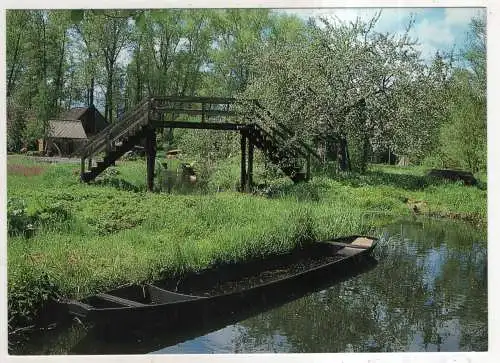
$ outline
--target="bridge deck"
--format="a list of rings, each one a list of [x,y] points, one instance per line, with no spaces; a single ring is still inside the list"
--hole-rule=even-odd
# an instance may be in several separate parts
[[[151,121],[150,124],[153,128],[174,128],[197,129],[225,130],[232,130],[236,131],[248,129],[249,125],[245,124],[230,123],[224,122],[217,123],[211,122],[197,122],[175,121]]]

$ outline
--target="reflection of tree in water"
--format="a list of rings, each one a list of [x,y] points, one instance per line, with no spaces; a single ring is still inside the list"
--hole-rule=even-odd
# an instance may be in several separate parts
[[[258,321],[259,329],[259,334],[254,334],[253,329],[249,329],[241,325],[236,325],[238,333],[234,335],[231,341],[232,352],[236,353],[249,352],[257,353],[258,352],[295,352],[294,346],[289,343],[284,335],[274,329],[272,322],[263,315],[259,315],[254,318]]]
[[[466,225],[433,221],[425,222],[387,228],[393,234],[402,234],[401,238],[386,246],[382,246],[378,252],[379,265],[376,269],[326,290],[289,303],[282,307],[241,322],[246,331],[235,338],[239,341],[238,351],[252,351],[256,344],[269,344],[268,351],[289,349],[273,345],[277,336],[284,336],[292,351],[303,352],[438,350],[487,350],[486,250],[484,241],[485,233],[474,231]]]
[[[16,346],[14,350],[9,352],[11,354],[19,354],[23,355],[27,354],[34,355],[57,355],[68,354],[69,349],[77,344],[86,334],[86,330],[81,324],[70,324],[72,325],[62,327],[63,333],[58,329],[37,332],[28,340],[23,344]]]

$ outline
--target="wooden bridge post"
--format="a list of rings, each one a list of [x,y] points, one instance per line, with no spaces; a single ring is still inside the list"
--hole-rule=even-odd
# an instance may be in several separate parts
[[[243,192],[245,191],[246,177],[246,130],[242,130],[240,131],[241,137],[240,143],[241,145],[241,168],[240,187],[240,191]]]
[[[156,147],[156,134],[155,129],[152,128],[146,132],[146,145],[147,167],[147,179],[146,177],[148,191],[153,191],[154,185],[154,171],[155,167]]]
[[[253,164],[254,148],[254,144],[251,137],[249,137],[248,140],[248,157],[247,178],[247,191],[251,191],[252,190],[253,178]]]

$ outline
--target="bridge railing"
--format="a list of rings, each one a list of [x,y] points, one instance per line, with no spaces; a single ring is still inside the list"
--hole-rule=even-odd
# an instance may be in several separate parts
[[[276,136],[286,142],[292,139],[296,147],[296,151],[303,157],[307,159],[311,156],[315,157],[318,161],[322,161],[321,157],[317,153],[312,147],[294,136],[297,136],[290,129],[280,122],[257,100],[243,100],[243,104],[247,104],[247,107],[252,107],[255,114],[261,120],[266,121],[264,120],[270,121],[274,126],[268,124],[267,122],[260,125],[262,127],[271,134]]]
[[[185,114],[193,116],[201,116],[201,122],[205,122],[209,117],[218,116],[233,116],[237,115],[232,106],[237,100],[233,98],[213,97],[189,96],[164,96],[160,97],[152,97],[151,108],[154,119],[156,115],[166,113],[181,114]]]
[[[114,143],[119,140],[122,136],[133,128],[146,124],[148,123],[149,103],[149,99],[144,98],[136,107],[127,113],[125,115],[123,119],[109,125],[92,138],[81,148],[75,154],[83,158],[90,157],[100,152],[111,148]]]

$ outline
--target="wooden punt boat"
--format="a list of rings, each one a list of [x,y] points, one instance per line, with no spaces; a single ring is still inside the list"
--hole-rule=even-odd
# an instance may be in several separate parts
[[[348,269],[350,264],[357,264],[372,251],[377,242],[377,238],[362,236],[351,236],[325,241],[320,241],[292,251],[286,254],[239,264],[228,264],[207,269],[187,275],[181,278],[162,281],[151,284],[126,286],[79,300],[67,300],[61,301],[70,314],[98,324],[117,326],[141,324],[160,321],[168,324],[170,328],[195,322],[207,316],[223,316],[241,309],[251,308],[257,300],[261,303],[274,296],[293,293],[298,286],[329,277],[336,270]]]
[[[154,325],[150,323],[127,327],[108,325],[99,325],[91,326],[87,324],[82,337],[71,349],[70,354],[88,355],[97,354],[146,354],[152,352],[200,337],[253,317],[273,310],[308,295],[331,288],[336,285],[374,270],[379,262],[372,256],[363,257],[363,263],[354,263],[330,270],[324,277],[311,280],[306,284],[295,284],[289,293],[282,292],[272,296],[266,295],[266,299],[254,299],[252,306],[246,305],[244,309],[231,308],[230,313],[206,316],[191,323],[178,324],[172,328],[172,323],[158,318]],[[332,306],[332,308],[341,311],[346,308],[343,306]]]

